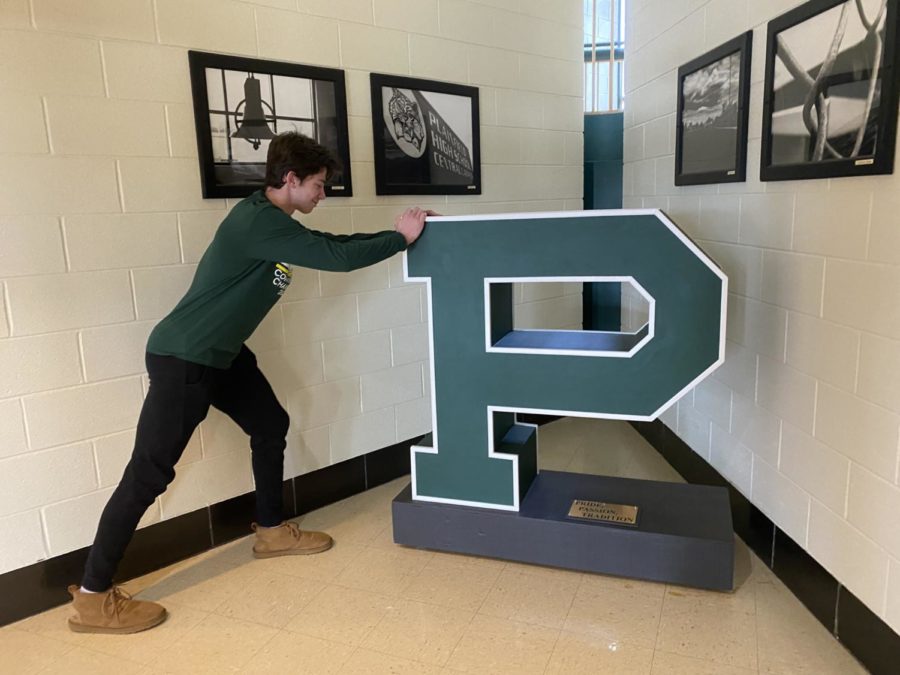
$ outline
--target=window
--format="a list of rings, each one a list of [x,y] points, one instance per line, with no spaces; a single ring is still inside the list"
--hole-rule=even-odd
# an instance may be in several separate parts
[[[584,88],[585,112],[590,113],[616,111],[623,109],[624,97],[624,37],[625,25],[623,0],[584,0]]]

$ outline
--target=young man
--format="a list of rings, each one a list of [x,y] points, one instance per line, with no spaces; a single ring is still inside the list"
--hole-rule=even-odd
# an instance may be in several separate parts
[[[69,587],[75,612],[68,625],[76,632],[129,633],[153,627],[166,619],[166,609],[156,603],[132,599],[111,583],[117,567],[142,515],[175,477],[174,468],[197,425],[205,418],[211,405],[229,415],[250,438],[257,507],[256,540],[252,551],[256,557],[318,553],[332,547],[329,534],[301,530],[295,523],[283,521],[282,502],[283,454],[290,420],[244,343],[283,293],[291,279],[291,264],[329,271],[349,271],[380,262],[411,245],[422,232],[427,211],[411,207],[395,219],[395,230],[369,234],[338,235],[308,230],[290,216],[296,210],[308,215],[325,196],[324,185],[339,165],[327,149],[301,134],[285,133],[273,139],[268,150],[265,187],[237,204],[224,220],[198,266],[190,289],[169,315],[156,326],[148,339],[146,364],[151,383],[139,418],[133,455],[118,486],[103,511],[81,585]]]

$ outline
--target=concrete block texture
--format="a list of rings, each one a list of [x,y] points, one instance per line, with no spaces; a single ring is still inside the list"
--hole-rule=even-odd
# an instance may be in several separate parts
[[[702,433],[690,445],[706,457],[781,528],[879,616],[896,628],[900,623],[900,554],[894,537],[900,425],[900,392],[896,385],[900,359],[900,316],[896,299],[900,278],[900,237],[896,225],[900,188],[899,175],[763,182],[759,181],[767,22],[802,3],[797,0],[682,0],[664,3],[627,3],[628,73],[626,89],[624,190],[631,205],[661,205],[723,266],[729,276],[728,341],[725,363],[712,379],[723,387],[718,396],[707,398],[701,389],[680,403],[676,424],[683,439],[695,433],[680,427],[693,419],[681,409],[688,407],[713,418],[711,445]],[[672,134],[666,142],[663,126],[674,132],[677,67],[747,30],[753,30],[747,181],[734,184],[674,187]],[[731,392],[731,429],[723,427],[719,404]],[[699,201],[698,219],[692,202],[673,199]],[[652,203],[662,196],[668,204]]]
[[[0,117],[17,121],[0,132],[0,461],[15,464],[17,487],[8,494],[15,502],[23,489],[34,497],[13,514],[0,511],[0,533],[14,532],[23,543],[22,556],[0,560],[0,572],[89,544],[98,510],[127,462],[146,385],[143,353],[148,332],[181,298],[219,224],[238,199],[202,199],[187,50],[200,50],[340,69],[346,74],[354,197],[329,199],[307,216],[295,216],[307,227],[342,234],[390,229],[397,213],[413,203],[445,213],[581,209],[583,147],[581,8],[570,0],[103,0],[89,3],[58,0],[4,0],[0,6]],[[292,420],[285,473],[296,476],[431,430],[425,286],[404,282],[400,255],[349,275],[294,267],[292,286],[248,342]],[[376,196],[369,81],[370,72],[397,73],[479,87],[483,190],[478,196]],[[148,518],[167,518],[252,490],[247,441],[231,422],[214,413],[194,434],[179,464],[177,481]],[[560,302],[573,312],[577,297],[535,298],[549,316]],[[66,471],[45,471],[52,459]]]

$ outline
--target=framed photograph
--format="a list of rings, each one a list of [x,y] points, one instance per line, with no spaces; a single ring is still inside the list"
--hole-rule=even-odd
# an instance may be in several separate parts
[[[477,87],[372,73],[370,77],[375,158],[376,195],[414,194],[439,195],[481,194],[479,116],[479,97]]]
[[[188,52],[203,194],[203,198],[244,197],[263,186],[269,141],[278,133],[297,130],[332,150],[342,167],[325,188],[328,196],[352,196],[344,74],[341,70],[193,51]]]
[[[776,18],[768,24],[761,155],[761,180],[782,180],[893,173],[898,104],[898,0],[812,0]]]
[[[752,40],[752,30],[681,66],[678,71],[678,98],[676,128],[675,185],[690,185],[744,181],[746,177],[746,165],[749,87]]]

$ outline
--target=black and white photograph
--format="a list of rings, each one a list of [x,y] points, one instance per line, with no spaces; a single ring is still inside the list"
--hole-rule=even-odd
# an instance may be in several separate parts
[[[370,77],[376,181],[376,194],[423,194],[440,195],[481,193],[479,133],[479,100],[477,87],[372,73]]]
[[[679,89],[677,115],[675,185],[688,185],[744,181],[746,177],[747,111],[752,32],[748,32],[681,66],[678,72]]]
[[[326,194],[330,196],[352,196],[344,73],[340,70],[193,51],[188,51],[204,198],[243,197],[260,188],[264,184],[266,157],[270,140],[277,134],[288,131],[300,132],[330,149],[341,162],[342,168],[326,185]]]
[[[778,180],[892,173],[897,119],[897,23],[898,0],[813,0],[773,20],[768,27],[761,166],[761,179]]]

